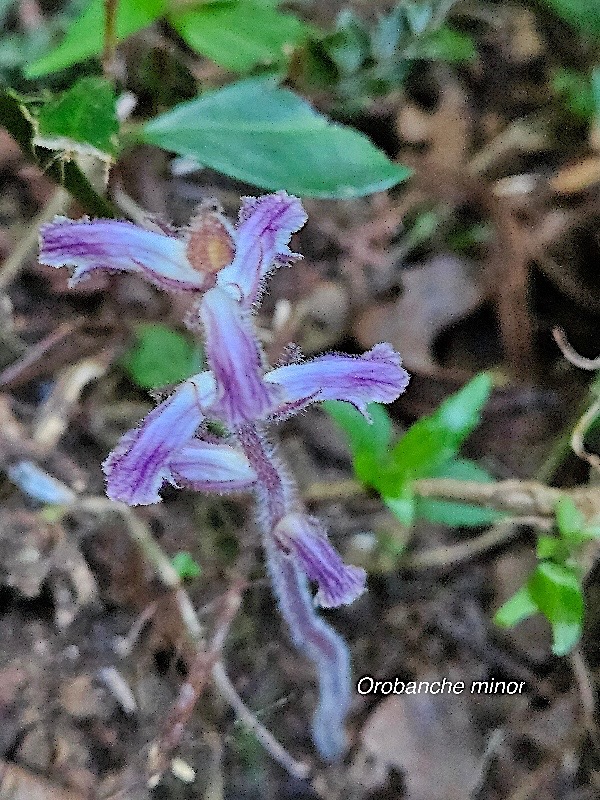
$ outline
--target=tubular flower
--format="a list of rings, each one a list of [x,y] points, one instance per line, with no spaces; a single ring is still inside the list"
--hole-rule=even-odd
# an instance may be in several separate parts
[[[138,272],[156,285],[169,291],[190,292],[196,296],[192,325],[202,324],[209,370],[187,379],[133,430],[125,434],[104,463],[108,497],[136,506],[160,502],[159,492],[165,482],[204,491],[254,491],[268,562],[280,606],[295,641],[315,663],[319,674],[320,702],[313,723],[314,739],[325,758],[336,758],[343,748],[343,722],[350,698],[349,659],[344,641],[315,614],[306,579],[319,585],[314,603],[330,608],[351,602],[365,590],[365,571],[344,564],[318,521],[304,512],[288,472],[262,431],[268,423],[287,418],[312,403],[333,399],[349,402],[365,415],[368,402],[391,403],[406,387],[409,379],[398,354],[387,344],[379,344],[359,358],[335,353],[270,369],[255,329],[252,313],[259,303],[268,273],[301,257],[289,249],[290,236],[304,225],[307,217],[298,199],[281,192],[256,198],[244,198],[235,230],[219,213],[202,211],[179,235],[144,229],[126,222],[58,219],[42,227],[40,261],[51,266],[75,266],[71,285],[97,270]],[[206,433],[205,423],[216,419],[225,425],[228,434],[217,440]]]

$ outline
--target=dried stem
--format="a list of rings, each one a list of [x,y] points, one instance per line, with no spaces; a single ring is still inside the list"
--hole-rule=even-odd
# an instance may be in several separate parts
[[[219,691],[235,712],[243,724],[254,733],[257,739],[276,761],[293,776],[299,779],[306,779],[310,773],[309,766],[292,758],[287,752],[260,723],[255,716],[245,705],[237,693],[226,672],[222,661],[218,661],[213,667],[212,672],[213,679]]]
[[[210,682],[212,671],[220,657],[222,648],[231,624],[240,606],[244,582],[238,581],[226,593],[217,625],[208,649],[202,649],[198,651],[189,669],[187,679],[181,686],[176,700],[167,719],[162,732],[150,748],[149,767],[151,784],[155,784],[167,768],[174,752],[181,742],[186,727],[193,713],[198,701]]]
[[[220,655],[229,627],[239,605],[243,584],[237,582],[226,595],[222,613],[208,648],[204,646],[204,631],[195,611],[191,600],[169,558],[155,540],[150,529],[129,506],[101,497],[80,498],[73,504],[65,508],[64,513],[79,509],[101,516],[113,513],[118,514],[124,522],[131,538],[139,547],[146,559],[151,563],[164,586],[174,593],[183,627],[189,641],[197,650],[197,656],[190,668],[189,678],[193,676],[195,697],[192,709],[211,676],[217,688],[231,705],[234,711],[244,724],[252,730],[257,738],[270,755],[293,775],[300,778],[308,776],[309,769],[306,765],[293,759],[256,718],[235,691],[220,660]],[[185,695],[190,690],[182,688],[184,695],[180,694],[173,711],[178,707],[182,711],[185,706]],[[156,770],[153,774],[156,781]]]
[[[107,80],[114,81],[116,77],[116,65],[115,56],[117,36],[116,27],[118,0],[104,0],[104,19],[105,23],[104,34],[104,48],[102,58],[102,64],[104,76]]]
[[[600,369],[600,357],[593,359],[586,358],[579,355],[575,349],[570,344],[563,329],[559,327],[555,327],[552,331],[552,335],[566,360],[578,367],[582,369],[591,371]]]
[[[39,229],[41,225],[52,220],[58,214],[64,212],[70,201],[69,193],[62,188],[58,188],[47,203],[30,223],[24,236],[17,244],[0,268],[0,290],[5,290],[16,277],[38,245]]]
[[[413,569],[421,569],[453,566],[476,557],[493,548],[505,544],[518,536],[521,525],[530,525],[551,529],[551,521],[538,517],[515,517],[498,521],[489,531],[459,544],[437,547],[402,558],[401,566]]]

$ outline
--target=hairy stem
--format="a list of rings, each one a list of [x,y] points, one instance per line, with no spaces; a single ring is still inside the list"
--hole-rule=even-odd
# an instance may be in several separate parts
[[[313,738],[320,753],[326,760],[334,760],[342,754],[345,748],[344,720],[350,705],[351,691],[350,655],[344,640],[316,613],[307,578],[293,559],[280,548],[273,535],[274,528],[285,515],[300,511],[300,505],[295,488],[282,462],[254,425],[247,425],[239,433],[239,440],[258,477],[257,500],[269,571],[281,612],[288,625],[292,639],[297,648],[308,656],[316,668],[319,685],[319,699],[313,719]]]

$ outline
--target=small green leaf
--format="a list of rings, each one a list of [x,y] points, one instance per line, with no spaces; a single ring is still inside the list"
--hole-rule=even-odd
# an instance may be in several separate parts
[[[448,525],[452,527],[476,527],[491,524],[506,516],[500,512],[482,507],[461,503],[418,497],[416,501],[416,516],[436,523]],[[466,459],[456,459],[448,462],[429,476],[435,478],[449,478],[466,481],[476,481],[484,483],[491,483],[495,480],[489,473],[474,462]]]
[[[473,60],[477,54],[473,41],[469,36],[456,31],[447,26],[443,26],[430,32],[407,47],[403,54],[407,58],[460,63]]]
[[[201,567],[194,559],[189,552],[181,551],[173,556],[172,560],[172,564],[179,576],[181,580],[192,580],[198,578],[202,573]]]
[[[600,37],[600,0],[545,0],[546,4],[567,22],[585,35]]]
[[[354,407],[350,403],[335,401],[327,401],[322,404],[326,411],[345,432],[353,459],[353,464],[356,476],[365,483],[372,486],[376,486],[379,473],[382,465],[386,459],[392,430],[391,421],[386,410],[382,405],[375,403],[369,404],[367,409],[372,419],[371,423]]]
[[[47,150],[33,147],[35,132],[31,113],[23,100],[9,90],[0,92],[0,124],[6,128],[19,145],[25,158],[38,166],[59,185],[63,185],[87,212],[102,217],[115,217],[118,213],[109,201],[98,193],[74,161],[58,162],[53,154]]]
[[[104,0],[91,0],[84,12],[72,24],[59,46],[26,68],[25,73],[27,78],[32,79],[58,71],[101,53],[104,46]],[[153,22],[165,13],[165,0],[119,0],[117,7],[116,32],[119,42]]]
[[[243,80],[179,105],[143,126],[143,137],[146,141],[185,156],[197,159],[200,163],[230,176],[267,189],[285,189],[297,195],[327,198],[347,198],[361,196],[386,189],[406,179],[411,172],[407,168],[394,164],[364,136],[351,128],[335,124],[316,112],[302,99],[289,90],[278,88],[271,78],[260,77]]]
[[[556,656],[565,656],[575,647],[581,636],[582,630],[582,626],[577,623],[552,623],[553,640],[552,651]]]
[[[197,347],[190,344],[183,335],[161,324],[144,324],[139,326],[136,332],[136,343],[123,357],[123,366],[135,383],[142,388],[156,388],[184,380],[199,371],[202,365],[202,356]]]
[[[576,544],[582,542],[582,534],[585,524],[585,518],[581,512],[570,497],[563,497],[557,502],[555,511],[558,530],[563,538],[568,541]]]
[[[497,625],[507,628],[514,627],[522,621],[536,614],[539,610],[535,602],[531,596],[527,587],[523,586],[502,605],[495,615],[494,620]]]
[[[527,587],[533,601],[551,624],[554,638],[553,651],[556,655],[565,655],[574,645],[580,636],[584,611],[583,597],[578,577],[572,568],[548,560],[539,564],[527,583]]]
[[[538,537],[536,552],[538,559],[548,559],[557,563],[561,563],[567,560],[570,555],[570,549],[562,539],[550,536],[542,535]]]
[[[350,9],[344,9],[338,17],[336,31],[323,39],[322,44],[324,50],[342,75],[350,75],[356,72],[363,64],[369,55],[370,44],[367,30],[365,25],[359,17]]]
[[[116,112],[116,99],[111,83],[103,78],[97,77],[84,77],[75,83],[72,87],[40,108],[36,121],[37,133],[34,141],[35,145],[51,149],[72,150],[90,152],[90,148],[101,157],[107,157],[116,153],[116,138],[119,128]]]
[[[276,9],[251,0],[228,0],[224,2],[214,2],[171,13],[168,19],[173,27],[193,50],[211,59],[224,68],[238,72],[247,72],[259,65],[275,65],[287,62],[293,50],[311,34],[311,28],[293,15],[281,13]]]
[[[404,526],[410,527],[414,522],[416,514],[416,507],[415,496],[411,491],[409,485],[406,485],[401,495],[396,497],[389,497],[383,496],[382,499],[386,505]]]
[[[394,497],[407,481],[431,475],[444,464],[455,457],[463,443],[479,422],[482,409],[490,394],[492,387],[491,377],[485,372],[474,378],[464,387],[441,404],[439,408],[431,415],[418,420],[397,443],[391,453],[392,467],[387,475],[383,476],[379,483],[382,493],[389,497]]]
[[[592,120],[600,107],[596,100],[590,76],[585,73],[565,68],[559,68],[554,73],[552,79],[552,88],[563,101],[566,107],[574,116],[586,121]]]

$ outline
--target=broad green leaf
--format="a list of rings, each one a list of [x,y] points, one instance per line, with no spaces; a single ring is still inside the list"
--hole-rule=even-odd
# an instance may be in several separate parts
[[[580,623],[583,615],[583,602],[578,577],[571,568],[548,561],[539,564],[529,580],[527,585],[532,598],[540,610],[550,622]]]
[[[600,0],[545,0],[546,4],[568,23],[584,34],[597,37],[600,36]]]
[[[391,187],[410,176],[408,168],[394,164],[364,136],[353,129],[335,124],[316,112],[302,99],[289,90],[279,88],[272,79],[262,77],[246,79],[179,105],[144,126],[143,137],[146,141],[185,156],[195,158],[202,164],[235,178],[266,189],[285,189],[298,195],[326,198],[347,198],[365,195]]]
[[[507,628],[513,627],[522,621],[534,615],[539,610],[536,604],[532,598],[527,587],[523,586],[502,605],[495,615],[494,620],[497,625]]]
[[[382,477],[380,491],[388,497],[395,497],[407,481],[431,475],[444,464],[456,456],[462,444],[477,425],[480,419],[481,411],[489,396],[492,386],[491,377],[486,373],[482,373],[474,378],[464,387],[445,401],[440,406],[432,415],[422,418],[413,425],[394,447],[391,453],[392,467],[388,474]]]
[[[110,82],[100,77],[85,77],[76,82],[71,88],[41,107],[36,120],[37,133],[34,142],[38,146],[42,146],[52,149],[72,150],[90,152],[90,148],[102,158],[116,153],[116,138],[119,128],[116,112],[116,100],[114,91]]]
[[[247,72],[259,65],[277,65],[287,61],[295,47],[308,38],[312,29],[293,15],[281,13],[276,9],[251,0],[227,0],[223,2],[207,3],[184,10],[174,11],[169,15],[169,22],[193,50],[211,59],[224,68],[238,72]]]
[[[415,513],[417,517],[427,519],[432,522],[448,525],[454,527],[475,527],[490,524],[505,516],[500,512],[482,507],[461,503],[423,498],[417,498]],[[467,481],[476,481],[486,483],[494,483],[494,478],[485,470],[472,461],[465,459],[456,459],[448,462],[429,476]]]
[[[327,401],[322,404],[326,411],[344,431],[347,437],[353,460],[354,469],[357,477],[368,485],[376,486],[381,466],[386,460],[392,430],[391,421],[385,408],[381,404],[374,403],[368,404],[368,411],[372,420],[371,424],[354,406],[345,402]]]
[[[61,43],[47,54],[27,67],[25,71],[26,77],[32,79],[61,70],[102,52],[104,45],[104,0],[92,0],[78,19],[74,21]],[[118,41],[122,40],[150,24],[164,14],[166,5],[165,0],[119,0],[117,7],[116,31]]]
[[[202,365],[202,357],[197,347],[191,345],[183,335],[161,324],[144,324],[139,326],[136,332],[136,344],[124,355],[122,365],[136,384],[143,388],[156,388],[184,380],[199,371]]]
[[[181,551],[172,556],[172,564],[179,576],[181,580],[192,580],[199,577],[202,573],[201,567],[194,559],[189,552]]]

